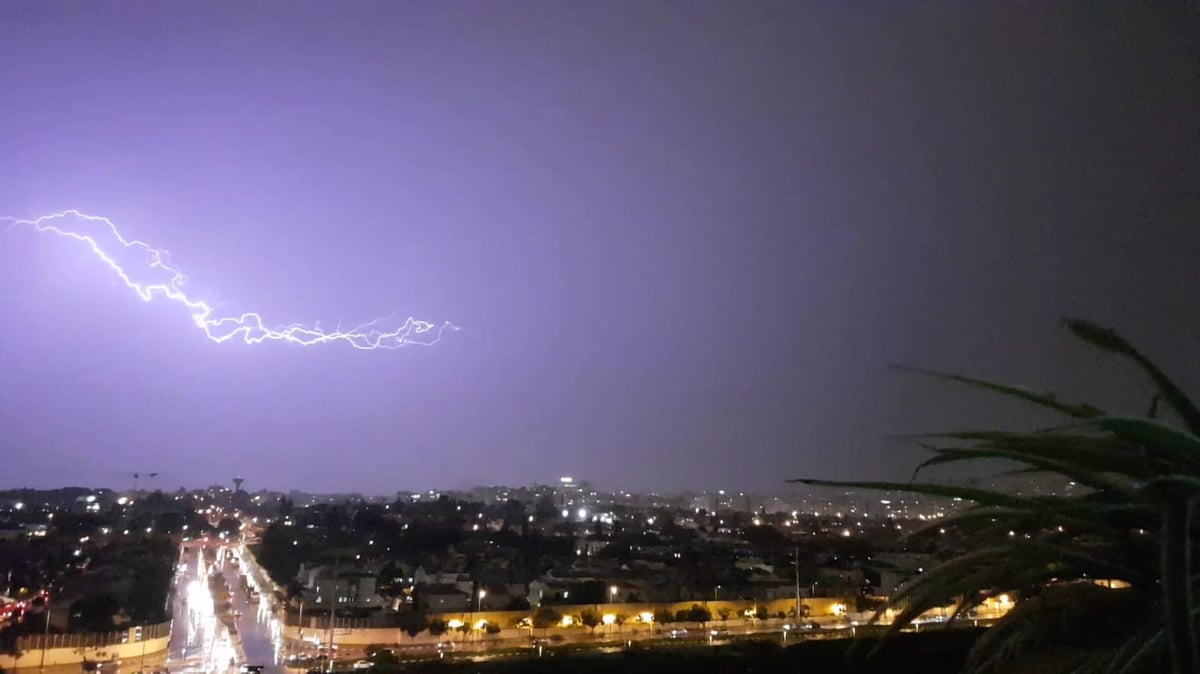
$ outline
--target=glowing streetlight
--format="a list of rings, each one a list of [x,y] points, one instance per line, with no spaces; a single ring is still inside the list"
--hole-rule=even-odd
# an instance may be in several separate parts
[[[615,584],[609,587],[610,603],[615,602],[615,598],[618,592],[618,588]]]
[[[477,603],[477,607],[476,611],[479,612],[481,609],[481,604],[482,600],[487,594],[486,590],[482,589],[478,590]]]

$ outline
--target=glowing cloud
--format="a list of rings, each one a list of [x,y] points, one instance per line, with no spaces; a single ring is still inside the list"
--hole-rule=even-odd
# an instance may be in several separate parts
[[[109,219],[72,210],[68,210],[30,219],[0,216],[0,221],[9,223],[7,227],[26,226],[39,232],[50,233],[76,241],[88,247],[98,260],[111,269],[123,284],[147,303],[159,298],[185,307],[196,326],[213,342],[220,343],[238,339],[246,344],[259,344],[271,340],[306,346],[342,342],[361,350],[392,349],[413,345],[429,346],[437,343],[446,329],[458,330],[452,323],[437,324],[409,317],[398,323],[377,319],[351,329],[324,330],[318,325],[308,326],[295,324],[279,327],[268,327],[257,312],[246,312],[239,315],[223,315],[209,302],[190,297],[183,289],[186,278],[180,270],[172,266],[165,250],[157,249],[139,240],[126,239]],[[141,269],[134,269],[123,260],[131,254],[142,255]],[[162,277],[154,282],[134,279],[143,274]]]

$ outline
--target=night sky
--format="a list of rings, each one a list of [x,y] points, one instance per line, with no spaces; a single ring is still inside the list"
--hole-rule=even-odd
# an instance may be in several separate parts
[[[565,473],[614,489],[783,489],[783,477],[906,478],[920,454],[888,437],[903,432],[1042,421],[992,399],[889,369],[890,362],[964,371],[1144,409],[1149,387],[1066,335],[1059,317],[1078,314],[1120,328],[1200,394],[1200,41],[1194,16],[1013,4],[730,2],[6,2],[0,5],[0,214],[24,218],[71,208],[112,218],[127,235],[170,250],[192,293],[234,311],[257,310],[271,323],[353,324],[393,313],[462,326],[434,346],[370,352],[334,345],[210,343],[177,304],[143,303],[78,243],[18,227],[0,233],[0,486],[131,485],[121,472],[158,471],[163,489],[245,478],[247,486],[373,492],[552,480]]]

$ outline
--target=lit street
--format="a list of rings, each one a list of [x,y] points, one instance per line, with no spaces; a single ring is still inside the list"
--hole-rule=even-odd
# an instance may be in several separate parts
[[[257,600],[250,599],[238,575],[244,571],[243,562],[235,564],[233,560],[237,558],[234,547],[226,547],[218,555],[218,566],[230,589],[234,615],[236,623],[242,660],[241,664],[263,667],[264,674],[276,674],[283,671],[279,642],[280,626],[270,607],[269,593],[260,593]],[[252,589],[259,590],[253,578],[247,576],[247,581]]]

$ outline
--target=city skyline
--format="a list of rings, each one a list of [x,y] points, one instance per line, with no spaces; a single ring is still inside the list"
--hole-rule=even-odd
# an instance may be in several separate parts
[[[1123,409],[1146,410],[1153,390],[1064,335],[1062,316],[1081,316],[1119,329],[1196,392],[1200,373],[1191,355],[1196,336],[1194,251],[1199,250],[1200,98],[1196,44],[1168,11],[1049,6],[830,7],[792,3],[598,6],[386,3],[185,7],[146,2],[88,4],[13,2],[0,9],[0,62],[21,64],[4,72],[6,150],[0,157],[0,215],[24,220],[73,208],[111,218],[126,236],[169,250],[193,298],[279,323],[346,327],[393,314],[462,327],[433,346],[393,351],[211,342],[177,304],[141,301],[79,245],[12,226],[0,231],[0,429],[7,470],[0,488],[114,482],[125,472],[160,473],[162,483],[220,484],[236,473],[255,483],[337,492],[395,493],[397,487],[526,483],[574,473],[611,488],[669,492],[694,486],[777,493],[791,477],[907,479],[920,452],[894,436],[956,427],[1036,428],[1045,417],[890,367],[900,364],[973,374]]]

